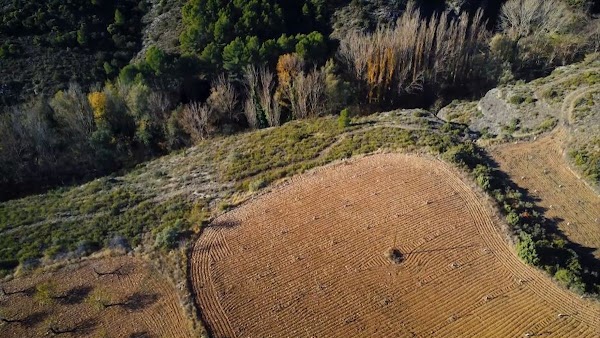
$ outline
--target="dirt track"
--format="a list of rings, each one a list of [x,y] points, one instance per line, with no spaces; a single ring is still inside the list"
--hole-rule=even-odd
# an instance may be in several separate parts
[[[487,207],[449,166],[440,161],[425,157],[391,154],[373,156],[323,168],[295,179],[222,216],[206,229],[195,245],[192,258],[193,287],[205,321],[216,337],[313,337],[468,336],[520,337],[527,333],[559,337],[567,336],[597,337],[600,330],[600,307],[560,288],[540,272],[520,262],[497,228]],[[405,260],[397,265],[386,259],[385,252],[394,245],[404,254]]]
[[[50,326],[63,330],[75,329],[74,333],[60,335],[68,337],[170,337],[177,338],[192,337],[189,324],[181,307],[173,287],[145,262],[139,259],[125,256],[86,261],[79,268],[67,267],[55,272],[40,274],[25,278],[20,278],[1,285],[9,292],[23,290],[27,290],[26,294],[18,294],[7,296],[0,296],[0,308],[7,316],[15,319],[24,320],[24,324],[0,324],[0,337],[43,337],[48,335]],[[55,282],[57,296],[67,296],[67,298],[60,298],[47,305],[40,304],[33,294],[36,286],[49,281]],[[91,303],[88,298],[98,292],[103,292],[111,302],[123,302],[128,304],[103,309]],[[97,277],[94,271],[105,272],[113,271],[121,266],[122,276],[110,275]]]

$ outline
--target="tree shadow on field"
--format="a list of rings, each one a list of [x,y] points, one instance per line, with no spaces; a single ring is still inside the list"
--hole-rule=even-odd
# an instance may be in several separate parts
[[[3,295],[8,297],[18,295],[23,295],[28,297],[32,297],[35,293],[35,287],[33,286],[22,289],[13,289],[2,286],[1,288],[0,286],[0,295]]]
[[[87,319],[80,322],[76,325],[74,329],[77,336],[88,336],[93,333],[99,322],[95,319]]]
[[[34,327],[39,324],[43,322],[49,315],[49,313],[45,311],[39,311],[30,314],[22,320],[22,325],[25,327],[29,328]]]
[[[222,228],[233,228],[238,226],[242,223],[241,222],[237,220],[216,220],[208,225],[207,228],[213,228],[217,229]]]
[[[90,285],[84,285],[82,286],[78,286],[71,289],[66,292],[66,297],[60,299],[60,303],[64,305],[69,305],[78,304],[84,301],[86,297],[90,294],[93,289]]]
[[[72,326],[61,324],[54,324],[49,326],[48,335],[59,336],[65,335],[72,336],[90,336],[95,330],[98,325],[98,321],[95,319],[89,318],[91,319],[85,319]]]
[[[136,292],[129,296],[125,301],[123,305],[124,308],[130,311],[140,311],[157,302],[161,295],[154,293],[146,293]]]
[[[501,170],[499,164],[493,159],[483,150],[480,153],[485,164],[494,170],[495,180],[502,185],[520,193],[522,201],[534,205],[530,209],[537,212],[540,216],[536,219],[532,218],[526,218],[524,222],[531,223],[539,223],[547,235],[550,234],[556,238],[562,240],[566,243],[564,248],[573,250],[576,254],[580,261],[584,272],[582,277],[587,285],[600,284],[600,274],[594,272],[600,271],[600,260],[592,254],[597,248],[591,248],[583,246],[570,240],[559,227],[560,223],[566,221],[558,217],[545,217],[549,209],[541,207],[536,203],[542,201],[541,197],[532,196],[528,190],[519,186],[513,181],[509,175]],[[552,265],[564,258],[559,256],[560,252],[551,248],[543,253],[541,258],[549,261]],[[513,229],[514,234],[519,230]]]
[[[153,337],[149,332],[145,331],[141,332],[136,332],[129,335],[129,338],[151,338]]]

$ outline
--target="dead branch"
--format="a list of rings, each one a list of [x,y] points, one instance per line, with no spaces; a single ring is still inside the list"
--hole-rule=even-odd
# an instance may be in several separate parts
[[[21,319],[10,319],[3,317],[0,316],[0,322],[3,322],[8,324],[17,323],[23,323],[23,320]]]
[[[50,332],[54,335],[58,335],[70,333],[73,333],[77,331],[77,327],[73,328],[61,329],[55,326],[50,326],[49,328]]]
[[[113,275],[119,277],[124,275],[124,273],[122,271],[123,266],[122,265],[117,268],[111,271],[105,272],[98,271],[96,268],[93,268],[94,273],[99,277],[110,275]]]

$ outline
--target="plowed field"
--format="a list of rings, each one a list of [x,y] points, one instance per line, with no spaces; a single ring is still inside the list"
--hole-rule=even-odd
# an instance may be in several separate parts
[[[79,267],[67,267],[55,272],[44,273],[30,277],[17,279],[1,285],[8,292],[25,291],[11,296],[0,296],[0,308],[2,316],[23,321],[20,323],[0,324],[0,337],[40,337],[51,336],[50,327],[62,331],[74,331],[59,336],[77,337],[192,337],[184,312],[180,305],[174,288],[155,271],[143,261],[126,256],[86,261]],[[55,289],[53,293],[57,298],[43,305],[35,295],[36,286],[52,283]],[[89,300],[96,294],[102,294],[107,303],[122,303],[122,305],[103,308]],[[98,277],[93,269],[101,273],[113,271],[120,267],[121,275],[109,275]]]
[[[600,332],[600,307],[560,288],[541,272],[520,262],[496,225],[485,203],[446,163],[428,157],[394,154],[372,156],[326,167],[296,178],[220,217],[204,230],[193,249],[191,274],[194,290],[204,319],[215,337],[324,337],[463,336],[520,337],[528,333],[559,337],[597,337]],[[394,263],[385,256],[391,247],[399,249],[403,256],[403,262]]]
[[[581,179],[570,169],[563,156],[560,141],[563,133],[559,132],[530,143],[506,144],[492,148],[490,152],[502,171],[508,173],[513,181],[523,188],[527,189],[529,194],[538,200],[536,204],[546,209],[546,217],[555,219],[561,231],[574,242],[594,250],[593,253],[596,258],[600,258],[600,197]]]

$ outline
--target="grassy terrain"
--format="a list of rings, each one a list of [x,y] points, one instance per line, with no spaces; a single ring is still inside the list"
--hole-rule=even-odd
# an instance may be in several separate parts
[[[597,282],[582,265],[567,240],[546,227],[543,214],[527,196],[501,172],[490,164],[484,151],[472,144],[473,136],[464,125],[445,123],[427,112],[419,110],[404,110],[357,118],[346,128],[340,127],[336,119],[329,117],[290,122],[282,126],[203,141],[195,147],[140,165],[127,175],[100,179],[76,188],[55,190],[46,194],[0,203],[0,267],[6,275],[19,264],[24,268],[58,259],[83,256],[105,247],[134,247],[151,250],[171,249],[200,227],[202,222],[244,201],[255,192],[276,181],[334,161],[380,150],[424,151],[439,155],[471,172],[475,181],[496,200],[518,242],[527,241],[522,257],[526,262],[543,267],[550,272],[567,270],[570,284],[580,291],[595,292]]]
[[[332,161],[385,148],[390,149],[429,147],[436,153],[461,141],[462,135],[449,126],[434,126],[426,118],[400,113],[396,116],[386,115],[356,123],[345,129],[339,127],[334,117],[292,122],[280,127],[221,138],[203,142],[194,148],[141,165],[125,176],[102,178],[76,188],[60,189],[44,194],[0,203],[0,260],[6,273],[20,263],[24,266],[33,266],[42,261],[86,255],[101,248],[116,246],[152,246],[157,235],[167,229],[174,229],[181,234],[212,213],[225,210],[233,202],[233,196],[255,191],[278,179],[290,176]],[[393,124],[402,121],[402,126]]]
[[[584,62],[556,69],[551,75],[528,83],[519,82],[495,89],[478,102],[454,102],[442,109],[439,116],[445,120],[463,124],[481,133],[482,138],[489,138],[501,141],[523,138],[528,138],[555,130],[558,126],[565,129],[567,137],[562,141],[575,168],[594,186],[600,186],[600,147],[597,136],[600,132],[600,61],[597,53],[588,56]]]

